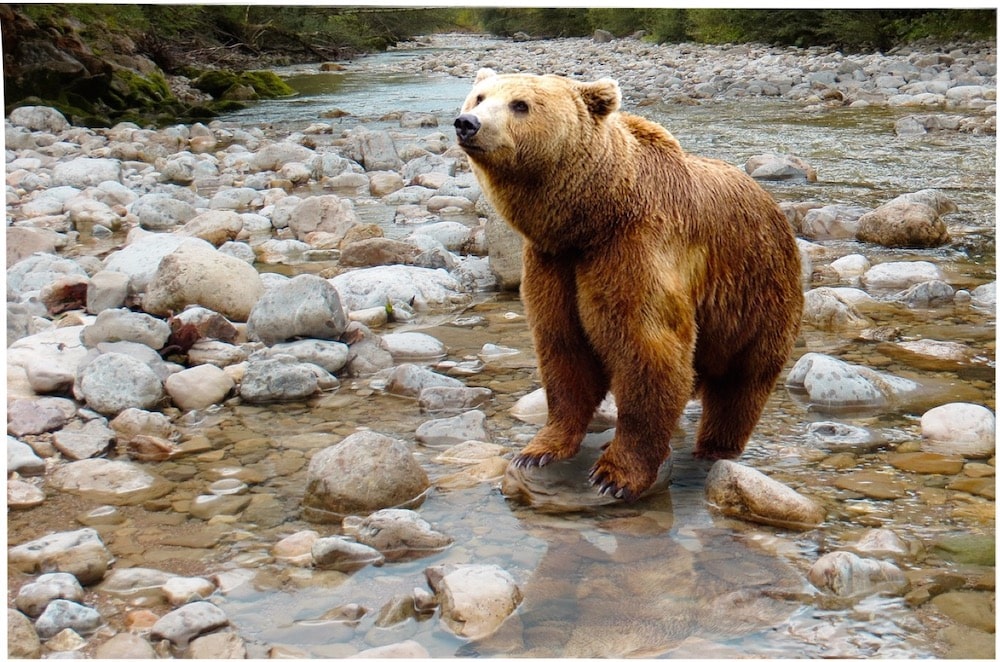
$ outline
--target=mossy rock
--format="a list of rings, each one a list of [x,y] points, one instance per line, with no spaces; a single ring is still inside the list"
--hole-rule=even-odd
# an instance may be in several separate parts
[[[995,555],[996,539],[991,535],[959,534],[942,538],[934,542],[934,551],[941,556],[958,563],[987,566],[995,566]]]
[[[111,82],[110,87],[123,101],[123,107],[131,107],[135,106],[147,108],[174,101],[174,97],[164,75],[158,71],[144,76],[133,70],[121,68],[114,71]]]
[[[228,70],[210,70],[200,74],[192,82],[193,86],[217,99],[223,98],[230,89],[239,86],[245,86],[252,87],[260,98],[276,98],[295,94],[295,91],[276,74],[270,71],[263,71],[235,72]]]

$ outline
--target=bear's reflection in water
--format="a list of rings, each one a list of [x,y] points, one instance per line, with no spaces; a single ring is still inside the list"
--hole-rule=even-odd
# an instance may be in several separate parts
[[[786,621],[801,604],[792,598],[808,590],[800,573],[776,556],[757,550],[733,530],[714,528],[703,504],[702,490],[708,463],[690,460],[690,449],[678,452],[673,500],[669,490],[647,497],[632,506],[610,506],[575,515],[540,512],[536,507],[515,506],[515,513],[536,538],[548,541],[548,550],[523,587],[523,603],[492,637],[465,645],[457,654],[466,656],[543,657],[639,657],[665,655],[694,647],[770,630]],[[587,470],[566,462],[535,469],[530,483],[536,486],[546,483],[544,472],[552,467],[555,483],[585,484]],[[581,454],[596,456],[595,435],[590,435]],[[582,471],[582,480],[566,478]],[[551,512],[552,495],[546,494]],[[579,463],[589,466],[586,456]]]

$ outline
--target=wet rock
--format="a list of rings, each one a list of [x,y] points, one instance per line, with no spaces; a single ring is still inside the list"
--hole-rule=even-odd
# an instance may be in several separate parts
[[[802,218],[801,231],[802,236],[811,240],[849,239],[854,239],[858,230],[859,220],[869,209],[860,207],[845,205],[828,205],[823,207],[808,210]]]
[[[366,649],[354,655],[349,656],[349,658],[378,659],[402,659],[406,658],[421,659],[431,658],[431,655],[426,648],[416,641],[410,640]]]
[[[345,519],[343,523],[344,530],[355,537],[358,542],[378,550],[390,561],[398,561],[425,556],[443,550],[454,541],[451,537],[432,529],[430,525],[412,510],[391,508],[379,510],[365,518],[351,517]]]
[[[418,397],[424,389],[431,387],[463,387],[462,382],[458,379],[437,373],[427,368],[411,364],[403,364],[394,369],[390,374],[386,386],[386,391],[393,394],[408,397]]]
[[[937,341],[929,339],[882,344],[877,348],[879,352],[906,363],[925,370],[950,370],[955,371],[960,367],[972,364],[975,359],[974,351],[967,346],[959,343]]]
[[[430,335],[416,332],[388,333],[381,337],[382,347],[391,354],[396,361],[413,361],[417,362],[438,360],[446,355],[446,349],[443,343]]]
[[[589,472],[600,455],[605,444],[611,440],[610,434],[589,434],[585,438],[577,455],[570,460],[551,463],[542,467],[523,469],[511,463],[506,468],[501,487],[505,496],[541,512],[564,512],[587,511],[600,507],[620,503],[612,494],[601,494],[589,483]],[[643,496],[648,496],[664,493],[668,489],[673,461],[669,458],[659,469],[656,480]]]
[[[923,282],[944,280],[942,272],[935,264],[925,261],[913,261],[911,262],[888,262],[875,265],[868,270],[862,277],[863,284],[870,290],[904,289]]]
[[[165,388],[167,393],[178,407],[186,410],[201,409],[220,402],[230,393],[235,386],[234,380],[220,368],[214,365],[204,364],[187,369],[169,376],[165,382]]]
[[[880,435],[875,435],[863,428],[834,421],[823,421],[810,424],[807,429],[808,438],[810,442],[822,448],[835,452],[847,452],[862,453],[869,452],[883,446],[887,443]]]
[[[155,622],[149,634],[153,640],[164,639],[176,646],[185,647],[194,638],[222,627],[229,623],[228,618],[220,608],[208,602],[200,601],[184,605],[168,613]]]
[[[422,389],[419,394],[418,403],[421,412],[434,414],[439,413],[457,412],[478,407],[489,401],[494,396],[490,389],[482,387],[475,387],[429,386]]]
[[[811,182],[816,181],[817,176],[815,169],[799,157],[793,155],[775,154],[766,154],[752,157],[746,162],[744,169],[754,179],[783,181],[792,180],[799,180]]]
[[[245,321],[253,307],[264,293],[264,287],[256,270],[244,261],[219,252],[206,243],[201,245],[191,243],[182,245],[161,260],[157,269],[147,288],[143,303],[144,310],[159,315],[167,315],[174,311],[180,311],[189,305],[195,304],[217,312],[232,320]]]
[[[811,404],[827,408],[876,407],[896,401],[917,390],[919,385],[909,380],[877,372],[867,367],[853,365],[829,356],[811,352],[802,356],[793,367],[786,378],[786,384],[790,390],[804,392]]]
[[[353,434],[337,444],[316,453],[310,461],[307,474],[307,483],[303,503],[303,514],[308,520],[318,522],[339,522],[347,515],[358,514],[365,515],[384,508],[401,507],[414,507],[422,503],[429,483],[426,473],[403,442],[378,433],[365,431]]]
[[[995,451],[995,416],[992,411],[980,405],[968,403],[951,403],[930,409],[921,418],[922,449],[931,452],[960,455],[969,458],[983,458],[992,456]]]
[[[369,565],[381,565],[385,559],[382,553],[368,545],[353,541],[345,537],[335,536],[317,539],[311,549],[311,556],[316,567],[323,569],[351,573]]]
[[[815,562],[808,573],[808,580],[816,587],[842,599],[858,600],[863,597],[877,593],[900,594],[908,585],[908,581],[902,571],[891,562],[874,559],[864,558],[850,552],[836,551],[824,555]]]
[[[712,467],[706,479],[705,489],[708,504],[724,515],[785,528],[800,529],[812,528],[823,523],[826,513],[822,507],[810,499],[799,494],[791,488],[754,469],[726,460],[719,460]]]
[[[310,365],[297,362],[294,358],[286,355],[281,355],[276,358],[263,358],[250,361],[239,387],[239,396],[248,403],[259,403],[289,401],[307,398],[316,393],[320,388],[316,373]]]
[[[7,654],[9,659],[38,659],[41,655],[41,644],[36,630],[32,622],[22,613],[13,609],[7,609]]]
[[[936,596],[931,600],[931,604],[939,611],[955,621],[975,629],[991,633],[995,631],[996,616],[995,611],[995,598],[993,594],[982,591],[953,591]]]
[[[28,573],[33,573],[42,571],[67,573],[75,576],[81,584],[88,585],[97,582],[104,576],[113,558],[96,531],[90,527],[78,530],[54,533],[8,549],[8,562],[12,568]]]
[[[61,428],[75,416],[77,408],[74,402],[66,398],[50,397],[45,397],[32,400],[17,400],[8,405],[7,418],[7,433],[17,436],[35,435]]]
[[[102,419],[89,421],[81,427],[71,428],[67,427],[54,433],[52,437],[53,446],[66,458],[70,460],[79,460],[100,455],[106,452],[115,437],[114,433],[107,425],[106,421]]]
[[[209,580],[201,577],[171,577],[161,586],[168,603],[175,606],[202,599],[206,599],[216,591],[216,585]]]
[[[352,131],[352,141],[356,142],[359,155],[359,161],[366,171],[401,171],[404,165],[398,154],[391,138],[387,132],[366,130],[363,126]]]
[[[306,339],[276,344],[268,350],[268,356],[274,356],[281,354],[290,355],[299,361],[316,365],[331,374],[335,374],[344,368],[348,361],[350,348],[345,343],[329,340]]]
[[[19,589],[14,601],[15,606],[22,612],[33,618],[37,618],[54,599],[63,599],[75,602],[82,602],[84,595],[84,590],[75,576],[64,572],[54,572],[40,575],[32,582],[25,584]]]
[[[139,635],[129,632],[120,632],[98,645],[94,653],[96,659],[123,659],[127,660],[148,659],[156,659],[155,650],[151,644]]]
[[[122,411],[111,422],[109,427],[117,433],[119,441],[126,441],[139,435],[145,435],[157,437],[169,440],[180,435],[169,418],[162,413],[145,411],[137,408],[130,408]]]
[[[956,456],[943,455],[939,453],[919,452],[911,453],[895,453],[889,455],[888,460],[891,465],[899,470],[913,473],[928,474],[954,475],[961,472],[964,464],[963,458]]]
[[[274,544],[271,549],[271,555],[277,559],[295,565],[304,566],[311,565],[313,561],[312,548],[314,544],[320,537],[316,531],[310,530],[303,530],[285,537]]]
[[[224,631],[200,636],[192,640],[186,654],[190,659],[244,659],[249,657],[244,639],[234,632]]]
[[[420,442],[431,447],[450,446],[470,440],[483,442],[488,441],[489,435],[486,429],[486,414],[478,410],[474,410],[449,418],[430,421],[421,424],[415,432],[415,438]]]
[[[456,636],[472,640],[482,639],[496,632],[502,624],[514,611],[522,600],[522,593],[511,575],[501,568],[493,565],[460,565],[456,566],[434,566],[425,571],[429,584],[440,601],[442,627]]]
[[[45,461],[37,456],[31,446],[8,435],[7,440],[7,462],[6,466],[8,472],[16,472],[23,476],[36,476],[45,474]]]
[[[98,458],[89,458],[58,467],[51,475],[49,484],[56,489],[109,505],[127,505],[140,503],[165,495],[173,489],[173,484],[163,478],[127,461]]]
[[[873,322],[857,310],[856,300],[872,299],[865,294],[863,298],[851,295],[860,291],[847,288],[839,288],[819,287],[805,293],[805,304],[803,312],[803,322],[822,330],[860,329],[872,326]]]
[[[79,393],[89,407],[102,414],[113,416],[129,408],[152,409],[157,406],[164,394],[162,382],[159,377],[148,365],[137,359],[127,355],[116,353],[100,354],[81,369],[77,382]]]
[[[933,546],[934,552],[955,563],[988,566],[995,566],[996,539],[993,535],[971,534],[952,534],[954,535],[943,536],[934,541]]]
[[[347,319],[338,292],[328,281],[310,274],[302,274],[264,293],[255,304],[247,322],[248,337],[270,345],[296,337],[327,339],[338,339],[347,327]]]
[[[976,307],[988,310],[996,310],[996,283],[992,282],[976,287],[971,293],[971,303]]]
[[[936,191],[929,190],[898,197],[859,218],[857,236],[859,240],[890,247],[933,247],[942,245],[950,241],[950,237],[947,226],[941,218],[941,214],[956,210],[954,203]]]
[[[249,506],[251,499],[250,495],[224,495],[210,494],[196,496],[190,503],[190,514],[194,517],[204,520],[210,520],[214,517],[222,515],[227,516],[235,515],[243,511]]]
[[[52,637],[66,629],[71,629],[81,635],[88,635],[97,630],[102,624],[102,618],[97,610],[65,599],[55,599],[48,604],[45,609],[35,622],[35,628],[40,638],[44,640]]]
[[[896,532],[886,528],[868,530],[857,542],[849,546],[851,551],[861,556],[866,557],[898,559],[903,559],[912,555],[914,549],[919,549],[919,544],[911,545],[905,542]]]
[[[890,500],[900,499],[907,495],[907,485],[898,479],[898,475],[889,474],[877,471],[860,471],[838,477],[834,483],[837,488],[851,492],[855,492],[871,499]]]
[[[344,307],[351,311],[390,305],[404,307],[409,306],[418,311],[444,307],[455,307],[467,304],[472,299],[459,281],[449,274],[441,270],[399,265],[389,265],[354,271],[340,274],[329,281],[337,288]]]
[[[109,573],[97,588],[99,592],[121,599],[131,605],[151,605],[163,603],[164,599],[163,587],[167,581],[177,576],[172,573],[152,568],[136,567],[118,568]]]

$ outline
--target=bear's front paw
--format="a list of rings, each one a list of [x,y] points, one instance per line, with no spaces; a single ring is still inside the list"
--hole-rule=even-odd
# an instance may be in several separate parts
[[[638,499],[653,483],[656,477],[655,472],[651,475],[636,475],[635,471],[625,471],[608,460],[606,456],[602,456],[591,470],[589,476],[590,483],[603,495],[609,495],[630,503]]]
[[[516,468],[525,469],[539,467],[543,467],[550,463],[554,458],[553,453],[544,453],[540,455],[528,454],[522,452],[514,457],[511,462]]]

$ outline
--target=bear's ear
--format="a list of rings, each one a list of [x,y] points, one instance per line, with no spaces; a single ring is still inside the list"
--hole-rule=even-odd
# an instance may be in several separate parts
[[[483,80],[497,75],[493,69],[489,68],[481,68],[477,73],[475,81],[476,85]]]
[[[580,84],[580,92],[586,106],[594,117],[605,117],[619,108],[621,100],[621,93],[617,81],[609,78],[603,78],[594,82]]]

